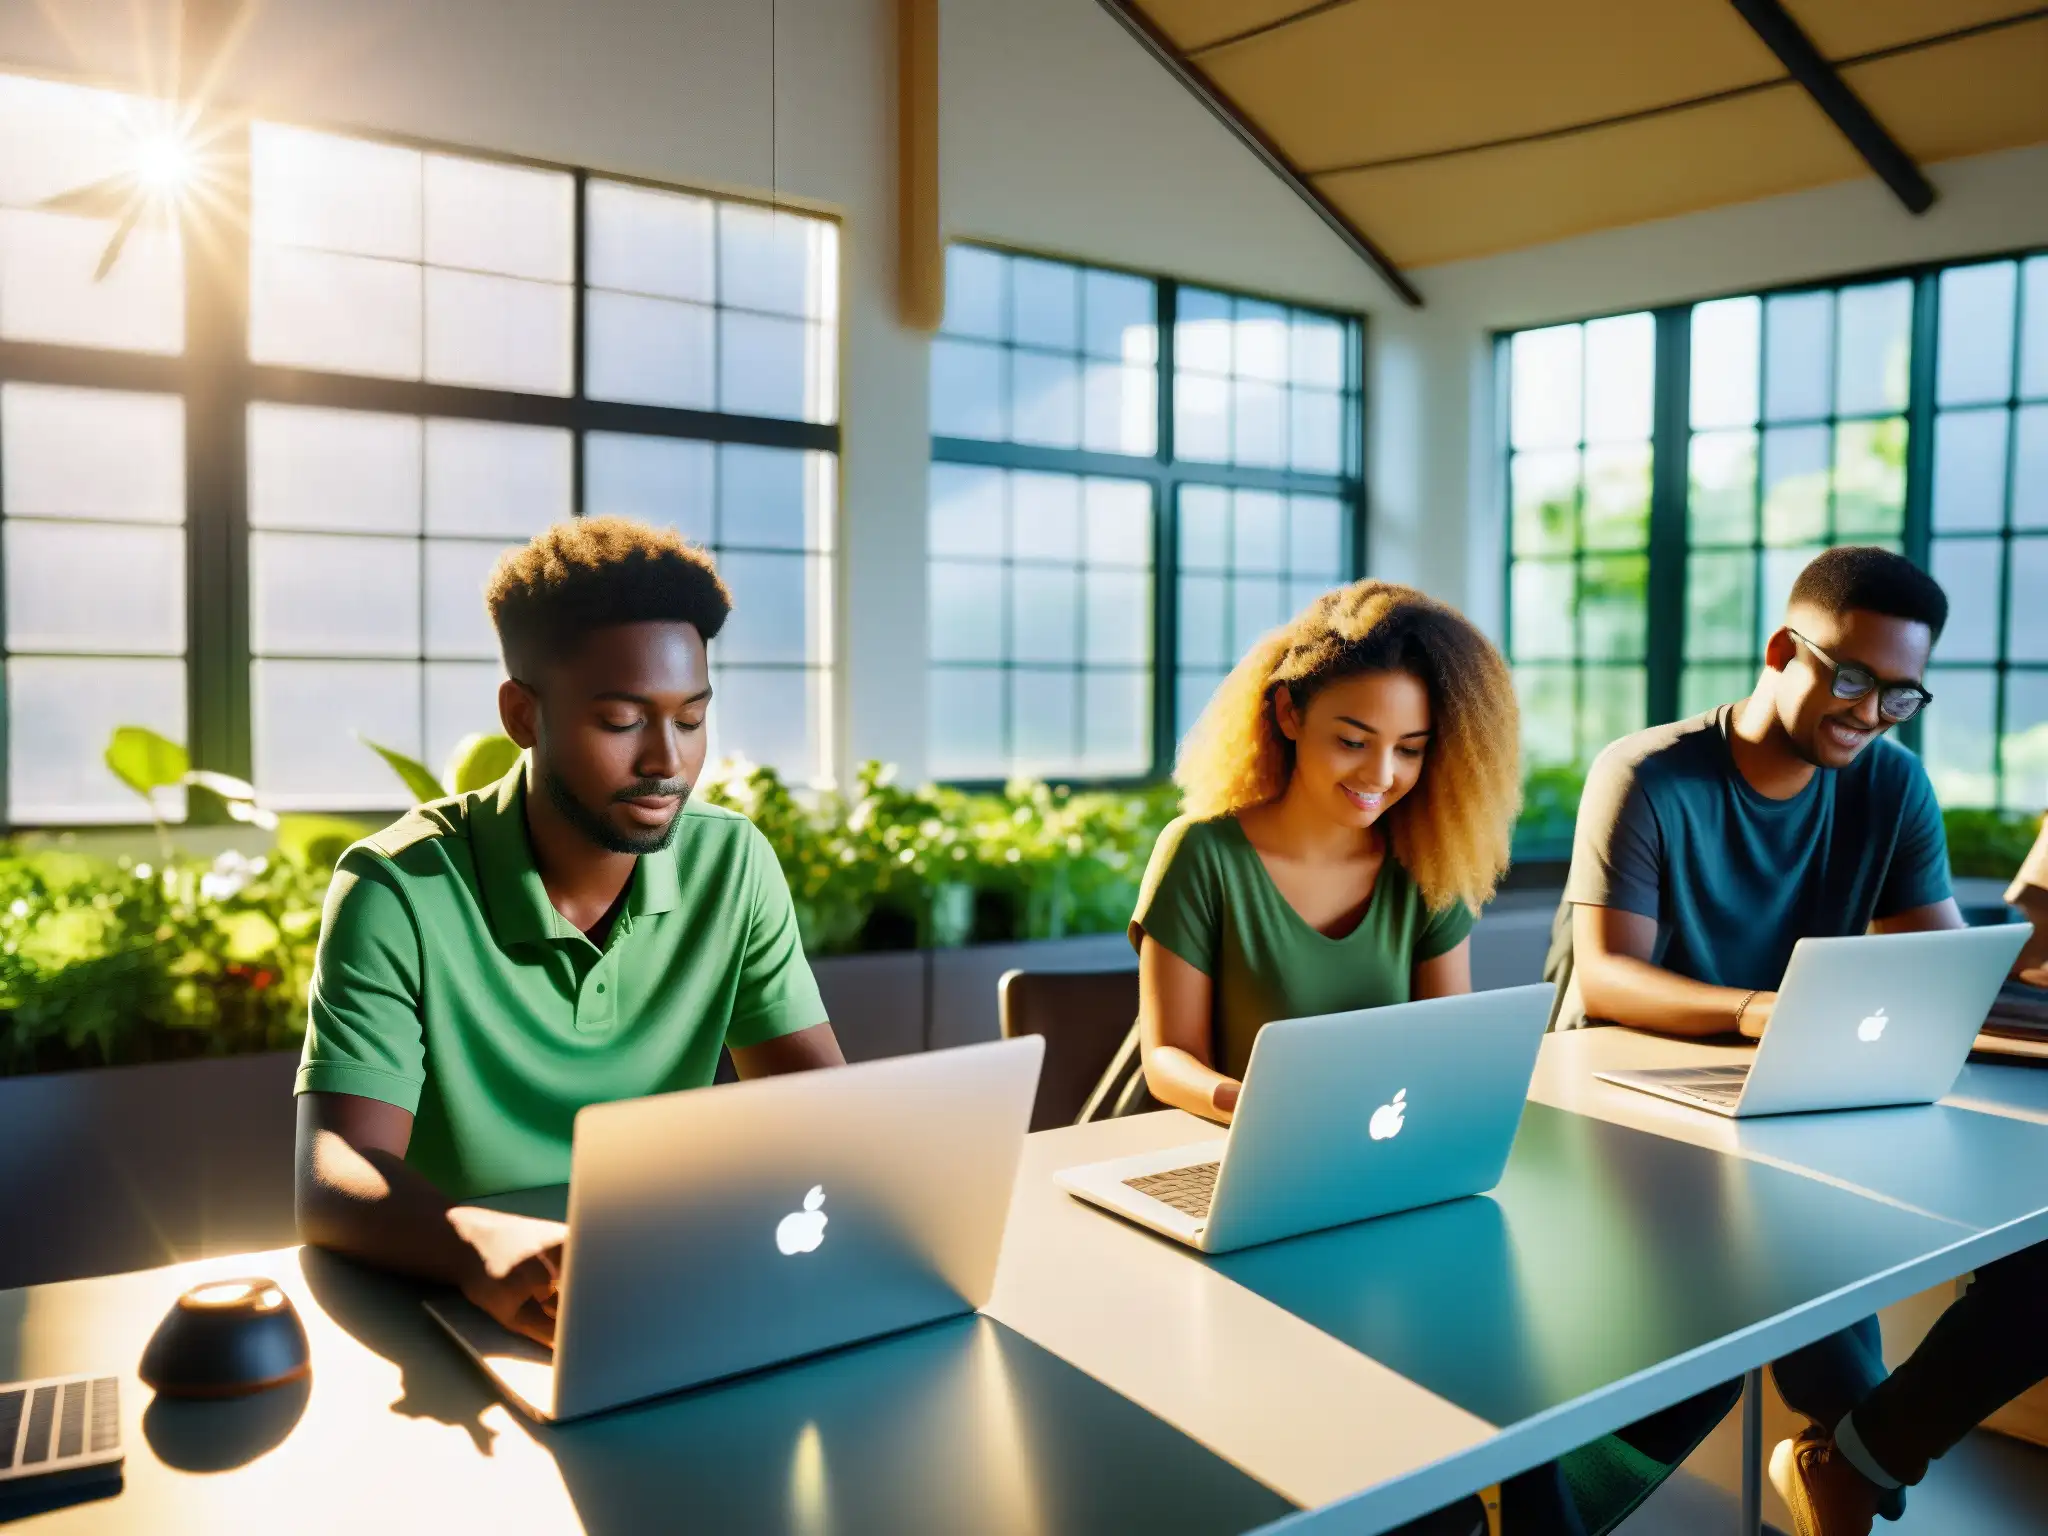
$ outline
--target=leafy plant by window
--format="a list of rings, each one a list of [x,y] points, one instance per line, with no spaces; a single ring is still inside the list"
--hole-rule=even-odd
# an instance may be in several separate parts
[[[0,845],[0,1074],[290,1048],[301,1038],[322,902],[336,860],[368,827],[338,818],[285,814],[260,820],[274,839],[265,853],[228,852],[211,861],[175,850],[165,834],[160,857],[142,860]],[[770,767],[731,761],[699,783],[701,798],[745,813],[771,842],[791,889],[806,952],[813,956],[1122,931],[1155,837],[1179,806],[1170,786],[1129,793],[1078,793],[1023,781],[991,795],[902,785],[884,765],[867,763],[844,792],[799,793]],[[398,752],[382,755],[422,801],[484,787],[517,762],[518,749],[504,736],[477,736],[459,747],[439,777]],[[124,731],[115,740],[128,784],[146,798],[188,778],[181,747],[151,733]],[[226,780],[203,786],[236,804],[237,784]]]

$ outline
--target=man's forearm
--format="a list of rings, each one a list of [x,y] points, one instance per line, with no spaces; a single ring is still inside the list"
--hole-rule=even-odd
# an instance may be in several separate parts
[[[302,1241],[362,1259],[382,1268],[455,1285],[465,1284],[480,1267],[475,1250],[451,1228],[447,1215],[452,1203],[432,1182],[390,1153],[360,1150],[331,1130],[316,1131],[297,1175],[295,1200],[298,1231]]]
[[[1621,954],[1586,955],[1576,967],[1580,993],[1588,1017],[1680,1037],[1695,1038],[1732,1034],[1738,1030],[1737,1010],[1748,995],[1745,990],[1715,986],[1683,977],[1649,962]]]

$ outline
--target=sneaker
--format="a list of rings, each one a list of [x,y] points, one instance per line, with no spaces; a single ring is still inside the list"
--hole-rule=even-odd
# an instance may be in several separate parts
[[[1809,1427],[1796,1438],[1778,1443],[1769,1465],[1769,1478],[1792,1512],[1796,1536],[1868,1536],[1879,1511],[1881,1491],[1840,1454],[1828,1432]]]

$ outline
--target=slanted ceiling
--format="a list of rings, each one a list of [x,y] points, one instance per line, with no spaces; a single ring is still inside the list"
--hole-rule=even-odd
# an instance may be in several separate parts
[[[1104,0],[1134,14],[1342,219],[1404,269],[1501,252],[1559,238],[1870,175],[1868,165],[1727,0]],[[1787,9],[1892,137],[1920,164],[2048,140],[2048,6],[2009,0],[1786,0]]]

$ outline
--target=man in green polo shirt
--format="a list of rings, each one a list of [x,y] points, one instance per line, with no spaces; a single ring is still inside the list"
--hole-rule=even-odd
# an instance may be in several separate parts
[[[688,798],[705,762],[705,718],[711,699],[706,648],[730,613],[730,599],[708,558],[668,531],[609,516],[557,524],[499,561],[485,593],[509,675],[498,693],[502,721],[525,756],[498,785],[422,807],[349,850],[337,867],[325,911],[297,1096],[296,1205],[302,1238],[392,1270],[452,1283],[506,1326],[551,1343],[562,1226],[464,1204],[486,1194],[567,1182],[573,1118],[582,1105],[710,1084],[723,1047],[742,1078],[837,1065],[843,1060],[800,946],[792,901],[769,844],[745,818]]]

